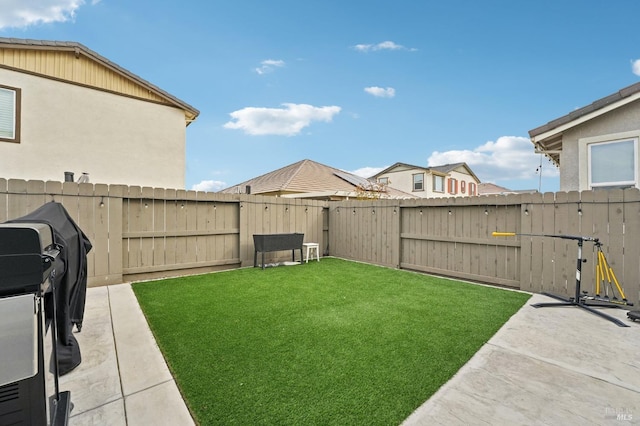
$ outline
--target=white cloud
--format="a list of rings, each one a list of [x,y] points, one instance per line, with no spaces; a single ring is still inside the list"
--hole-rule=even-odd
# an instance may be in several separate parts
[[[395,89],[391,87],[384,88],[375,86],[371,86],[373,87],[365,87],[364,91],[376,97],[391,98],[395,96]]]
[[[255,72],[261,75],[267,73],[274,71],[275,68],[280,68],[285,66],[285,62],[283,60],[279,60],[267,59],[268,60],[263,60],[260,67],[256,68],[255,67]]]
[[[337,106],[331,106],[317,107],[306,104],[283,103],[283,108],[248,107],[229,113],[233,120],[224,124],[224,128],[231,129],[239,129],[250,135],[282,135],[291,136],[299,134],[302,129],[308,126],[315,121],[331,122],[334,116],[340,112],[341,108]]]
[[[357,51],[366,52],[384,50],[402,50],[415,51],[418,49],[412,48],[408,48],[402,45],[394,43],[393,41],[385,41],[375,44],[358,44],[352,47]]]
[[[226,182],[213,180],[204,180],[196,184],[194,184],[191,189],[196,191],[215,192],[223,189],[227,187]]]
[[[490,141],[472,150],[454,150],[442,152],[434,151],[428,160],[428,167],[461,162],[466,162],[482,182],[489,182],[504,181],[512,179],[526,179],[535,178],[540,162],[540,154],[536,154],[533,145],[528,138],[513,136],[502,136],[494,142]],[[543,160],[543,177],[558,176],[559,172],[556,167]]]
[[[2,0],[2,11],[0,14],[0,29],[5,28],[23,28],[32,25],[60,22],[72,21],[78,8],[85,4],[86,0]],[[91,0],[92,5],[99,3],[99,0]]]
[[[632,71],[635,75],[640,76],[640,59],[637,59],[632,61]]]
[[[363,167],[353,171],[348,172],[364,178],[369,178],[373,176],[381,171],[385,169],[390,166],[385,166],[383,167]]]

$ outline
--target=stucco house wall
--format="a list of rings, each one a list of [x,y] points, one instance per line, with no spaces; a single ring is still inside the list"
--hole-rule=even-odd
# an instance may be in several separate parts
[[[382,178],[388,178],[389,186],[411,194],[417,197],[424,198],[430,198],[438,195],[434,195],[432,188],[432,175],[428,173],[422,168],[410,168],[412,169],[397,170],[393,170],[386,173],[384,175],[378,176],[378,181]],[[424,190],[420,191],[413,191],[413,174],[424,173]],[[443,194],[441,193],[435,193],[436,194]]]
[[[0,142],[0,177],[9,178],[62,181],[65,171],[74,171],[78,177],[81,172],[88,172],[91,182],[174,188],[185,188],[185,146],[186,136],[184,112],[180,109],[21,72],[0,68],[0,81],[3,85],[21,88],[21,134],[20,143]]]
[[[589,190],[588,177],[588,143],[630,138],[640,138],[640,102],[634,102],[618,108],[565,131],[562,138],[562,150],[560,154],[560,191]],[[636,160],[640,165],[640,157]]]
[[[388,178],[389,186],[408,193],[420,198],[456,197],[473,195],[477,195],[477,184],[480,183],[478,179],[467,171],[467,166],[462,163],[437,167],[429,168],[424,168],[401,163],[400,162],[377,174],[373,177],[380,183],[383,178]],[[413,176],[416,174],[424,174],[423,190],[413,190]],[[444,176],[444,191],[434,191],[434,175]],[[457,179],[457,193],[450,193],[448,184],[450,179]],[[470,195],[470,183],[475,184],[475,193]],[[464,191],[462,191],[462,182],[464,182]],[[441,170],[444,166],[445,170]]]

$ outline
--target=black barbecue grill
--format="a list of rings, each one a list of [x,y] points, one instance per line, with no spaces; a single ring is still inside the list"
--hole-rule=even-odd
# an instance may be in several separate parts
[[[55,261],[60,253],[60,248],[53,243],[52,231],[48,225],[39,223],[25,224],[0,224],[0,296],[11,295],[23,293],[37,293],[41,295],[47,291],[49,283],[48,279]]]
[[[56,343],[56,316],[55,275],[64,271],[64,264],[59,258],[61,247],[55,244],[52,228],[45,223],[0,223],[0,424],[57,425],[67,425],[70,408],[70,392],[60,392],[58,385],[59,376]]]

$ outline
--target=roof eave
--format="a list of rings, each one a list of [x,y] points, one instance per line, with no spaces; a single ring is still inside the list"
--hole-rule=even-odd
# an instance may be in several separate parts
[[[74,52],[77,57],[82,54],[112,71],[138,83],[175,106],[185,111],[185,118],[187,126],[197,118],[200,112],[194,107],[163,90],[111,61],[78,42],[69,42],[38,40],[27,39],[5,38],[0,37],[0,47],[12,49],[51,50]]]
[[[636,91],[614,102],[607,102],[610,97],[595,102],[589,106],[602,105],[601,107],[583,114],[579,114],[573,119],[569,121],[565,121],[562,117],[537,128],[529,131],[530,140],[535,146],[536,152],[544,154],[548,158],[557,166],[560,166],[560,153],[562,150],[562,137],[564,132],[630,103],[640,100],[640,92]],[[556,126],[550,124],[554,122],[563,123]],[[564,117],[572,117],[570,114]]]
[[[578,116],[574,119],[554,127],[551,127],[548,123],[535,129],[530,130],[529,133],[531,140],[534,144],[542,142],[569,129],[600,116],[620,107],[636,101],[640,99],[640,92],[636,92],[615,102],[609,103],[595,110]],[[559,121],[559,119],[553,121]]]

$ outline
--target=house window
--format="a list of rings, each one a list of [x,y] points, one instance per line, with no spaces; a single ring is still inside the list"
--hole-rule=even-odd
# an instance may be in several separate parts
[[[463,195],[465,193],[466,189],[466,181],[460,181],[460,191]]]
[[[451,194],[457,194],[458,192],[458,183],[457,179],[453,178],[450,178],[448,182],[449,183],[448,188],[448,192]]]
[[[472,182],[469,182],[469,194],[470,196],[474,196],[476,195],[477,187],[476,183]]]
[[[638,170],[637,163],[637,139],[627,139],[625,140],[612,141],[597,143],[592,143],[588,145],[588,176],[590,188],[617,187],[623,187],[636,186]]]
[[[418,174],[414,174],[413,177],[413,191],[423,191],[424,189],[424,175],[425,174],[422,173]]]
[[[0,85],[0,141],[15,142],[20,142],[20,97],[21,93],[19,89]]]
[[[445,184],[445,176],[433,175],[433,191],[443,193],[445,190],[444,186]]]
[[[378,183],[385,185],[388,185],[389,181],[388,183],[388,177],[380,177],[382,178],[378,178]]]

